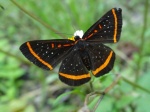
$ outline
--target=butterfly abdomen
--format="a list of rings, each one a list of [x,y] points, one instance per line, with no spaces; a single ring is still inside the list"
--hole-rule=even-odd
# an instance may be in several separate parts
[[[85,50],[80,51],[82,50],[78,51],[80,52],[80,56],[82,60],[82,62],[83,62],[85,66],[88,70],[89,72],[91,69],[91,64],[89,55],[87,51]]]

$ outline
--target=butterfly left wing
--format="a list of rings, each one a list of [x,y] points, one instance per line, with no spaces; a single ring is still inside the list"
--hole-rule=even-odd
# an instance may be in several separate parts
[[[25,57],[36,65],[44,69],[48,70],[52,70],[56,65],[60,63],[60,61],[62,61],[63,57],[64,59],[66,55],[74,44],[74,41],[73,41],[66,39],[55,39],[53,40],[38,40],[30,41],[26,42],[20,46],[20,49],[23,54]]]
[[[122,27],[122,10],[120,8],[116,9],[118,8],[114,8],[109,11],[101,18],[87,30],[83,36],[82,40],[83,39],[84,39],[88,41],[100,42],[107,43],[115,43],[119,41]]]
[[[59,72],[59,77],[61,81],[71,86],[78,86],[83,84],[87,82],[91,79],[89,71],[87,69],[83,63],[81,57],[80,58],[80,53],[77,51],[73,51],[62,61]]]

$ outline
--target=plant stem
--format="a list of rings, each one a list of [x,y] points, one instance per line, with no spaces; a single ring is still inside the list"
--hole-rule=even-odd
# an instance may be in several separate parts
[[[141,89],[142,90],[150,94],[150,90],[147,89],[135,83],[130,81],[127,79],[123,77],[121,77],[123,80],[131,85],[135,88]]]
[[[89,83],[91,91],[94,91],[92,82]]]
[[[145,0],[145,9],[143,17],[144,17],[143,22],[143,27],[141,35],[141,39],[140,37],[141,41],[139,55],[139,59],[137,65],[137,70],[136,81],[137,81],[140,74],[140,69],[141,71],[140,67],[141,69],[141,64],[143,56],[143,50],[145,41],[144,36],[147,26],[147,20],[148,12],[149,4],[149,0]]]
[[[121,77],[122,76],[118,75],[117,76],[115,80],[114,82],[113,80],[113,83],[105,89],[101,96],[100,97],[94,108],[92,112],[95,112],[97,108],[98,107],[102,100],[105,95],[106,94],[117,84]]]
[[[0,52],[10,57],[12,57],[18,60],[19,60],[24,63],[28,65],[31,65],[31,63],[27,61],[26,61],[18,56],[15,55],[1,49],[0,48]]]
[[[117,84],[120,79],[124,79],[122,80],[125,81],[125,82],[130,84],[131,85],[135,87],[133,88],[137,88],[142,90],[150,94],[150,90],[147,89],[142,87],[142,86],[139,85],[133,82],[132,82],[125,78],[119,75],[118,74],[116,78],[114,82],[113,80],[113,83],[109,86],[102,92],[100,92],[96,91],[91,93],[87,95],[85,99],[84,106],[86,106],[88,102],[90,96],[97,94],[100,95],[101,93],[101,95],[94,108],[92,112],[95,112],[97,108],[101,102],[105,95],[106,94]]]
[[[37,21],[47,28],[54,32],[58,32],[58,31],[54,29],[46,23],[40,19],[36,16],[32,14],[25,9],[14,0],[9,0],[21,10],[29,16]],[[59,33],[56,33],[59,35],[64,38],[65,38],[63,34]]]
[[[100,97],[95,106],[92,112],[95,112],[98,107],[98,106],[102,100],[105,95],[104,92]]]

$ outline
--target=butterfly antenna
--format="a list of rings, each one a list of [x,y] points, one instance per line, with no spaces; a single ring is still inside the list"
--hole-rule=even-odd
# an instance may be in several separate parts
[[[73,13],[71,9],[70,4],[69,6],[67,2],[62,3],[65,5],[63,5],[66,10],[68,13],[69,17],[71,21],[71,23],[69,24],[71,24],[74,31],[75,32],[77,30],[78,26],[77,22],[74,16],[73,17]]]
[[[77,29],[73,23],[72,26],[73,30],[74,28],[74,32],[78,30]]]
[[[55,32],[55,34],[62,34],[67,35],[71,35],[73,34],[63,33]]]

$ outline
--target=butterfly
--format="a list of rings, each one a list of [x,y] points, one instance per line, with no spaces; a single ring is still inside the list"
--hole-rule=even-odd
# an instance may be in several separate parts
[[[59,70],[59,79],[66,84],[72,86],[79,86],[83,84],[88,82],[91,78],[91,74],[97,77],[101,76],[109,72],[113,68],[115,59],[115,54],[113,50],[107,46],[102,43],[115,43],[119,41],[121,33],[122,25],[122,9],[120,8],[113,8],[110,10],[105,14],[95,23],[83,34],[83,30],[79,30],[74,33],[74,36],[68,39],[62,39],[42,40],[38,40],[28,41],[21,45],[20,48],[21,51],[25,57],[39,67],[43,69],[49,70],[53,70],[60,62],[61,64]]]

